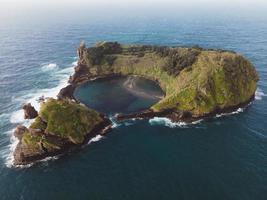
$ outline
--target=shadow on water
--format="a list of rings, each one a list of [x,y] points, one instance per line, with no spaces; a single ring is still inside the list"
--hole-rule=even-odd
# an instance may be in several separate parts
[[[88,82],[80,86],[76,89],[74,94],[77,99],[89,107],[95,109],[99,111],[107,114],[122,113],[128,113],[143,110],[149,108],[153,105],[159,101],[164,97],[164,93],[160,87],[156,82],[141,77],[133,76],[124,76],[122,77],[117,77],[100,79],[90,82]]]

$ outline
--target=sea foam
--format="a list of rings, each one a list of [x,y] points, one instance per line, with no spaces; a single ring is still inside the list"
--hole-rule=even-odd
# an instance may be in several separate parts
[[[55,87],[46,89],[42,89],[31,91],[26,95],[25,95],[18,97],[14,97],[13,100],[14,101],[19,104],[22,105],[26,103],[31,103],[38,112],[40,109],[40,105],[38,101],[39,98],[43,96],[43,97],[48,98],[50,97],[55,98],[59,92],[61,88],[67,86],[69,77],[73,72],[73,67],[69,67],[58,71],[52,74],[58,78],[59,82],[59,84]],[[12,113],[10,117],[10,122],[13,123],[21,123],[29,121],[24,119],[24,113],[23,109],[20,109],[13,112]]]
[[[162,125],[167,126],[171,128],[180,127],[186,127],[187,123],[183,122],[173,122],[169,119],[164,117],[155,117],[151,119],[150,118],[149,123],[152,125]]]
[[[13,97],[12,100],[16,103],[20,105],[27,103],[31,103],[35,108],[38,112],[40,109],[40,104],[37,100],[41,97],[49,98],[50,97],[55,98],[59,92],[61,88],[67,86],[69,77],[74,71],[74,67],[72,67],[78,63],[73,61],[72,66],[64,69],[58,70],[58,65],[54,63],[49,64],[42,67],[43,72],[51,74],[51,77],[58,79],[58,85],[52,88],[41,89],[37,90],[28,91],[26,95],[19,96],[17,97]],[[12,167],[14,159],[13,153],[18,143],[18,139],[13,136],[14,129],[6,132],[10,139],[10,145],[8,145],[7,149],[4,149],[5,152],[1,153],[5,159],[7,167]],[[29,126],[33,120],[24,119],[24,112],[22,108],[11,113],[10,116],[9,121],[14,124],[18,124],[19,123],[25,126]],[[56,157],[50,157],[43,160],[40,162],[58,158]],[[24,166],[18,166],[21,167],[29,167],[33,164],[31,164]]]
[[[58,69],[58,65],[55,63],[52,63],[44,65],[42,67],[43,72],[44,71],[57,70]]]
[[[260,88],[257,88],[256,92],[255,93],[255,99],[258,100],[262,100],[263,97],[267,96]]]
[[[104,137],[100,135],[98,135],[94,137],[88,142],[88,144],[99,141]]]

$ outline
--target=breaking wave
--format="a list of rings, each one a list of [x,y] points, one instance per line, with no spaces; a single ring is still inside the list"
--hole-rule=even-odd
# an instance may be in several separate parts
[[[31,103],[38,112],[40,108],[39,99],[41,97],[47,98],[51,97],[55,98],[59,92],[61,88],[67,86],[69,77],[73,72],[74,71],[73,67],[69,67],[58,71],[56,73],[52,73],[59,79],[59,84],[55,87],[52,88],[42,89],[31,91],[26,95],[25,95],[18,97],[13,97],[13,101],[21,105],[27,103]],[[29,121],[24,119],[23,110],[22,108],[11,113],[10,120],[10,122],[14,124],[21,123]]]
[[[152,125],[162,125],[167,126],[171,128],[180,127],[186,127],[187,123],[183,122],[172,122],[170,119],[162,117],[155,117],[151,119],[150,118],[149,123]]]
[[[46,65],[42,66],[42,71],[43,71],[49,74],[51,70],[51,77],[58,79],[58,85],[54,87],[50,88],[40,89],[28,91],[26,95],[19,96],[11,98],[13,102],[19,105],[22,105],[26,103],[31,103],[35,108],[38,112],[40,110],[39,97],[49,98],[50,97],[55,98],[62,87],[67,86],[69,77],[74,71],[74,67],[73,66],[77,64],[77,61],[73,62],[71,67],[59,70],[57,64],[53,63]],[[14,159],[13,157],[13,153],[17,144],[19,143],[18,139],[13,136],[14,129],[6,132],[6,133],[10,138],[10,143],[7,148],[3,149],[4,152],[0,152],[5,159],[7,161],[5,162],[7,167],[12,167]],[[23,109],[19,109],[14,111],[10,114],[5,116],[9,116],[10,123],[15,124],[19,123],[25,126],[29,126],[33,120],[24,119],[24,113]],[[40,162],[58,158],[56,157],[48,157]],[[27,168],[33,164],[22,166]]]
[[[42,67],[43,72],[44,71],[57,70],[58,69],[58,65],[55,63],[52,63],[44,65]]]
[[[88,144],[99,141],[103,138],[104,138],[104,136],[98,135],[94,137],[88,142]]]
[[[255,99],[258,100],[262,100],[263,97],[267,96],[260,88],[257,88],[256,92],[255,93]]]
[[[224,113],[218,114],[217,113],[215,117],[217,118],[221,117],[226,116],[237,114],[243,112],[245,108],[238,108],[238,109],[234,111],[229,113]]]

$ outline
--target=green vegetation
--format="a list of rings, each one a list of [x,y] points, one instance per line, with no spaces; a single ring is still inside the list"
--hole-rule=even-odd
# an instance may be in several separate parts
[[[31,129],[39,129],[44,131],[46,129],[47,125],[42,119],[38,116],[30,126]]]
[[[108,51],[108,53],[102,52],[100,57],[95,58],[95,55],[89,52],[98,48],[103,49],[102,45],[106,43],[101,43],[95,47],[87,48],[81,60],[97,60],[97,62],[85,62],[90,75],[107,75],[113,73],[118,73],[124,75],[137,75],[145,77],[152,80],[158,81],[162,88],[166,92],[166,97],[152,107],[153,110],[160,111],[169,108],[186,111],[190,111],[195,116],[201,116],[214,111],[219,108],[223,109],[232,106],[248,101],[254,94],[257,86],[258,76],[254,66],[246,59],[242,56],[232,51],[218,50],[211,49],[206,50],[199,47],[187,48],[176,47],[176,48],[169,47],[145,46],[137,45],[133,46],[120,45],[120,51]],[[111,56],[116,59],[109,63],[106,60]],[[111,43],[107,43],[111,46]]]
[[[71,101],[63,100],[48,99],[46,102],[42,103],[41,108],[39,115],[35,120],[30,126],[28,130],[23,134],[22,140],[22,144],[31,152],[40,152],[41,150],[50,151],[56,150],[62,148],[66,142],[70,142],[76,144],[80,144],[84,142],[85,138],[90,131],[98,124],[102,121],[102,117],[95,111],[88,108],[84,106]]]
[[[47,124],[45,131],[45,133],[52,135],[59,136],[59,137],[68,139],[74,143],[78,144],[83,142],[86,135],[93,129],[95,125],[103,120],[97,112],[86,107],[70,101],[50,99],[42,105],[40,110],[39,115]]]

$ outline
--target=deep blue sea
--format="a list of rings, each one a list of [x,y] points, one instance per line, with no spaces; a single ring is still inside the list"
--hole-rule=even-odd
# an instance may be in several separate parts
[[[146,199],[223,200],[267,200],[267,55],[267,18],[259,20],[244,18],[215,17],[199,19],[138,18],[134,20],[124,20],[93,22],[63,23],[0,25],[0,200],[7,200],[23,199],[28,200],[65,199],[114,199],[119,200]],[[73,67],[77,61],[76,49],[82,39],[89,46],[99,41],[117,41],[123,43],[191,46],[197,44],[204,47],[234,50],[244,55],[254,63],[260,76],[255,101],[245,110],[239,110],[233,115],[217,117],[194,124],[175,124],[163,119],[158,119],[127,122],[115,125],[113,130],[103,138],[97,137],[85,148],[80,151],[58,158],[51,159],[25,168],[15,168],[11,166],[12,160],[11,154],[16,141],[11,137],[13,129],[20,123],[28,125],[30,121],[24,121],[21,108],[24,103],[30,102],[38,109],[37,98],[43,95],[47,97],[55,97],[61,87],[67,84],[68,77],[73,73]],[[101,94],[101,86],[95,84],[95,94]],[[93,102],[95,96],[90,93]],[[103,106],[109,106],[107,101]]]

